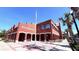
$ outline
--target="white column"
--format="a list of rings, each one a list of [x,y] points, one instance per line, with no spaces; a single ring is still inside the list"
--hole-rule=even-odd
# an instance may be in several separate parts
[[[32,40],[32,33],[31,35],[31,42]]]
[[[39,33],[39,41],[41,41],[41,35]]]
[[[25,32],[25,38],[24,42],[27,42],[27,34]]]
[[[35,42],[36,40],[36,32],[35,34]]]
[[[20,33],[17,33],[16,36],[16,43],[18,43],[18,41]]]
[[[46,42],[46,36],[48,35],[44,34],[44,38],[45,38],[44,42]]]
[[[41,33],[40,35],[40,42],[41,40]]]

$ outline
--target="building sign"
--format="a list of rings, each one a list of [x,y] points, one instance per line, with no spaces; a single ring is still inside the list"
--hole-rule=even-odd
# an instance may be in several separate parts
[[[23,29],[34,30],[36,29],[33,28],[22,26]]]

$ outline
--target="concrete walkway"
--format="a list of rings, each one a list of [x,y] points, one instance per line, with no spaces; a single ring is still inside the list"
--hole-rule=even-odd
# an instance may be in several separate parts
[[[8,46],[5,42],[1,41],[0,42],[0,51],[13,51],[13,49]]]
[[[65,39],[61,42],[54,42],[50,44],[51,43],[41,42],[36,42],[37,47],[38,46],[42,46],[43,48],[41,49],[44,49],[46,51],[72,51],[67,40]]]
[[[57,45],[54,47],[58,49],[61,51],[72,51],[67,40],[68,39],[65,39],[61,42],[54,42],[53,45]]]
[[[30,43],[32,42],[19,42],[17,43],[11,42],[6,44],[11,48],[16,51],[40,51],[42,50],[32,48],[30,49],[26,46],[28,45],[32,45]]]
[[[8,46],[9,46],[15,50],[18,51],[72,51],[66,39],[61,42],[55,42],[51,44],[49,43],[38,41],[24,42],[12,43],[14,42],[8,43],[7,42]],[[30,48],[29,50],[27,46],[31,47]]]
[[[55,42],[51,44],[49,43],[38,41],[24,42],[17,42],[19,43],[9,42],[5,43],[4,41],[0,41],[0,51],[72,51],[71,48],[70,48],[68,43],[66,39],[61,42]]]

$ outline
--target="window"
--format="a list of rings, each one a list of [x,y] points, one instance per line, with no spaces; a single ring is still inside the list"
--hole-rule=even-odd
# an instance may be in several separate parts
[[[52,24],[51,27],[52,28],[55,26]]]
[[[45,28],[48,29],[50,29],[50,24],[46,24]]]
[[[45,24],[47,25],[43,25],[42,24],[41,29],[45,30],[43,29],[50,29],[50,24]]]
[[[43,25],[42,24],[41,29],[45,29],[45,26]]]

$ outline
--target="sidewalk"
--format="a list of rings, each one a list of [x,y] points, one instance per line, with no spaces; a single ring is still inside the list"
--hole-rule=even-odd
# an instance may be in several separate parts
[[[57,46],[54,48],[58,48],[61,49],[65,51],[72,51],[67,40],[68,39],[65,39],[61,42],[56,42],[52,44]]]
[[[61,42],[54,42],[50,44],[50,43],[43,42],[39,41],[35,41],[27,42],[29,41],[25,42],[17,42],[19,43],[9,42],[7,43],[3,41],[0,41],[0,51],[72,51],[66,39]]]
[[[43,46],[44,49],[48,51],[72,51],[67,40],[65,39],[61,42],[54,42],[50,44],[51,43],[47,43],[43,42],[44,43],[39,42],[39,45],[37,41],[36,44],[38,46]]]
[[[17,51],[72,51],[69,45],[69,44],[66,39],[61,42],[55,42],[51,44],[49,43],[38,41],[24,42],[12,43],[14,42],[8,43],[7,42],[8,46],[9,46],[13,48]],[[30,47],[30,49],[27,48]]]
[[[8,46],[5,42],[1,41],[0,42],[0,51],[13,51],[13,49]]]

